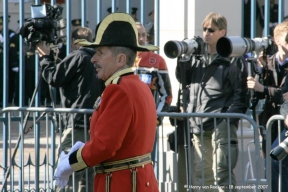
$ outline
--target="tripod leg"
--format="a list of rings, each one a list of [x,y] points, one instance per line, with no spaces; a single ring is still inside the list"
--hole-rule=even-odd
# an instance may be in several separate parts
[[[33,123],[31,126],[27,128],[25,126],[24,130],[24,134],[26,134],[33,129]],[[36,118],[35,124],[37,124],[46,114],[46,112],[43,112],[38,118],[37,120]]]

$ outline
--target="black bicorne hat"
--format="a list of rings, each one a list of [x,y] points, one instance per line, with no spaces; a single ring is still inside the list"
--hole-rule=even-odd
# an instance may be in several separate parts
[[[160,49],[156,46],[152,45],[140,46],[138,43],[138,31],[134,20],[129,14],[125,13],[112,13],[107,16],[98,24],[95,42],[88,42],[87,40],[81,39],[75,41],[75,44],[82,46],[96,47],[99,46],[119,46],[128,47],[134,50],[139,51],[156,51]]]

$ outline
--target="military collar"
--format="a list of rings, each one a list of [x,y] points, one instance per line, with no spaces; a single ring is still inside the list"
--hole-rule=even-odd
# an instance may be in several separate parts
[[[111,83],[114,79],[119,78],[119,77],[124,75],[127,74],[131,73],[134,74],[133,70],[130,66],[129,68],[125,68],[120,70],[121,71],[118,71],[112,75],[109,79],[105,81],[105,86],[107,87],[110,83],[111,85]]]

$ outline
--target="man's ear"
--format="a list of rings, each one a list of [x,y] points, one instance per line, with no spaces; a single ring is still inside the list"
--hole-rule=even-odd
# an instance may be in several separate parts
[[[117,59],[117,65],[120,67],[125,66],[127,62],[127,59],[125,54],[119,54],[116,59]]]
[[[221,32],[223,36],[226,36],[227,32],[227,30],[226,29],[222,29]]]

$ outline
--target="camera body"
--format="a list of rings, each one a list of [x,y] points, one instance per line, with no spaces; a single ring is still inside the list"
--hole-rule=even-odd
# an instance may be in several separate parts
[[[193,54],[203,54],[204,52],[204,42],[202,38],[198,37],[195,37],[191,39],[184,39],[183,41],[179,41],[173,40],[167,42],[164,46],[164,51],[167,57],[172,58],[176,58],[182,55],[184,55],[184,57],[186,57],[191,58],[189,57]]]
[[[26,43],[31,43],[35,45],[36,43],[41,41],[45,41],[48,43],[55,43],[58,36],[56,32],[60,30],[60,26],[58,21],[58,17],[62,14],[62,9],[59,8],[61,7],[56,6],[52,6],[48,4],[43,4],[45,5],[33,5],[31,6],[31,10],[32,18],[27,19],[24,24],[21,28],[20,30],[20,34],[24,39]]]

